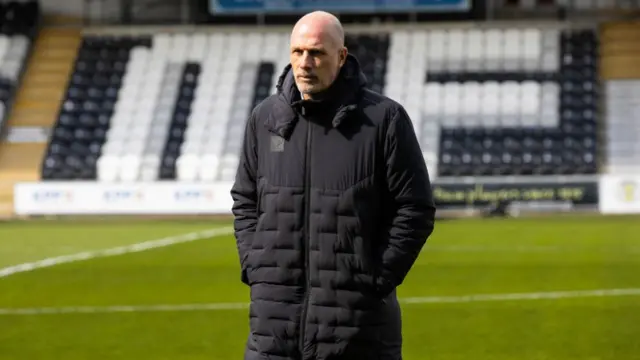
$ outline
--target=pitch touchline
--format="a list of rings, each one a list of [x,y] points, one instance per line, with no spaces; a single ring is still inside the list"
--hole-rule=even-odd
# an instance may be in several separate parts
[[[100,250],[88,251],[67,255],[52,257],[37,261],[20,264],[4,268],[0,268],[0,278],[6,277],[17,273],[33,271],[37,269],[44,268],[66,263],[70,263],[98,258],[127,254],[164,247],[176,244],[188,242],[226,235],[232,234],[234,228],[230,227],[221,227],[201,231],[188,233],[139,243]]]
[[[26,308],[0,308],[0,315],[27,315],[50,314],[80,314],[117,313],[162,312],[207,311],[216,311],[248,309],[249,303],[206,303],[204,304],[147,305],[93,306],[60,307]],[[635,296],[640,296],[640,288],[628,288],[626,289],[607,289],[526,293],[488,294],[482,294],[459,296],[412,297],[399,299],[402,304],[430,304],[462,303],[496,301],[512,301],[573,298]]]

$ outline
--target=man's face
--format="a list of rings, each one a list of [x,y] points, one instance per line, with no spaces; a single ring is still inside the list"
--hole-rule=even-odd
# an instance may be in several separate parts
[[[302,25],[299,30],[294,32],[291,38],[290,60],[294,74],[295,81],[298,88],[305,98],[307,98],[318,92],[325,90],[332,84],[340,70],[346,58],[346,49],[335,44],[335,41],[331,41],[330,37],[319,31],[314,31],[306,25]]]

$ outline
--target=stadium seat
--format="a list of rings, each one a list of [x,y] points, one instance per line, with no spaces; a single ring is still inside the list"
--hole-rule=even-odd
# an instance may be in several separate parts
[[[0,132],[4,127],[5,123],[13,101],[15,90],[19,84],[20,77],[24,69],[27,57],[32,46],[40,15],[40,8],[37,1],[11,1],[0,3]]]

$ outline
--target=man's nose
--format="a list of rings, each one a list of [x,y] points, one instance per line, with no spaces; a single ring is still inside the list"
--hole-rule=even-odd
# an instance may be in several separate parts
[[[309,52],[304,52],[300,61],[301,67],[308,68],[312,67],[313,61],[312,57],[307,53]]]

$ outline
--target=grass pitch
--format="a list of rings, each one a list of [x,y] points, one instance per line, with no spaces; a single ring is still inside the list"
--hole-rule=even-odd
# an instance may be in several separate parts
[[[405,346],[405,360],[547,360],[640,359],[640,219],[636,217],[562,217],[554,218],[441,221],[415,267],[399,290],[400,298],[418,298],[416,302],[403,304]],[[237,256],[233,236],[218,236],[146,251],[57,265],[0,278],[0,360],[102,359],[171,360],[241,360],[248,329],[247,308],[216,304],[247,303],[249,290],[240,283]],[[51,257],[131,244],[230,224],[199,221],[162,221],[46,222],[0,223],[0,268]],[[502,294],[531,294],[543,296],[551,292],[634,288],[637,293],[617,296],[569,296],[559,292],[553,298],[517,297],[510,299]],[[150,305],[186,305],[211,304],[209,309],[177,308],[159,311]],[[48,314],[26,314],[19,311],[38,308],[68,311]],[[137,306],[126,312],[116,312],[114,306]],[[92,307],[90,313],[74,312],[75,307]],[[489,298],[463,297],[479,294],[494,294]]]

